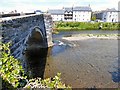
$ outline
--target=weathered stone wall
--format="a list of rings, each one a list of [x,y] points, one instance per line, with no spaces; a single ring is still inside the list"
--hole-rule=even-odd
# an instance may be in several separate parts
[[[35,14],[33,15],[20,16],[5,18],[3,18],[0,20],[2,27],[0,28],[2,32],[2,39],[3,43],[6,43],[10,41],[12,42],[11,51],[12,55],[19,59],[21,59],[23,51],[25,50],[26,46],[26,42],[27,38],[30,34],[32,29],[36,26],[40,27],[41,30],[43,35],[46,39],[47,40],[46,43],[47,47],[50,47],[52,44],[52,19],[50,15],[44,14]]]

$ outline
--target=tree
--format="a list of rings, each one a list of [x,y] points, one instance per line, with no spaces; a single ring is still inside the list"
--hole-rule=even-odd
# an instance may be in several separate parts
[[[92,15],[91,20],[94,21],[96,20],[96,14],[95,16],[92,12]]]

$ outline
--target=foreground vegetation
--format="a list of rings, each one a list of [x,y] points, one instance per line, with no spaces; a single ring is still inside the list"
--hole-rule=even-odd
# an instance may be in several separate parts
[[[97,29],[106,30],[119,30],[120,28],[120,27],[119,23],[115,23],[101,22],[65,22],[59,21],[61,22],[55,22],[54,25],[54,29],[56,30],[63,31],[78,30],[99,30]]]
[[[62,83],[60,78],[61,74],[59,73],[53,78],[48,78],[43,80],[40,78],[33,78],[31,79],[26,76],[28,75],[25,75],[25,73],[20,62],[12,56],[10,54],[10,48],[9,50],[10,43],[6,43],[8,44],[2,44],[0,45],[2,50],[0,60],[0,77],[1,75],[3,85],[2,86],[3,90],[14,90],[14,89],[16,90],[18,88],[27,88],[27,90],[31,89],[32,88],[50,88],[54,89],[59,88],[67,89],[69,90],[70,88],[70,87],[65,85],[65,84]]]

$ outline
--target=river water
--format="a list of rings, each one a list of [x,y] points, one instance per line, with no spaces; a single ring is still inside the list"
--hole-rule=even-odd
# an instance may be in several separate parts
[[[93,39],[79,40],[75,40],[71,41],[63,40],[62,37],[66,36],[70,36],[74,34],[108,34],[114,34],[118,32],[116,31],[100,31],[96,30],[98,31],[86,31],[62,32],[56,35],[53,35],[53,39],[54,45],[52,49],[51,50],[51,55],[48,57],[47,58],[45,67],[44,72],[44,78],[53,77],[59,72],[61,73],[61,78],[64,83],[73,87],[74,88],[94,88],[92,87],[101,88],[117,88],[120,81],[120,79],[118,71],[118,40],[107,40]]]

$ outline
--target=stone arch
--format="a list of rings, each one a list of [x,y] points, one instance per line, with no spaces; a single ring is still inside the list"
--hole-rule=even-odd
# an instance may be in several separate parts
[[[45,43],[45,37],[43,33],[41,28],[37,26],[35,26],[31,31],[30,35],[29,35],[27,43],[30,45],[35,45],[33,44],[40,45],[41,45]]]

